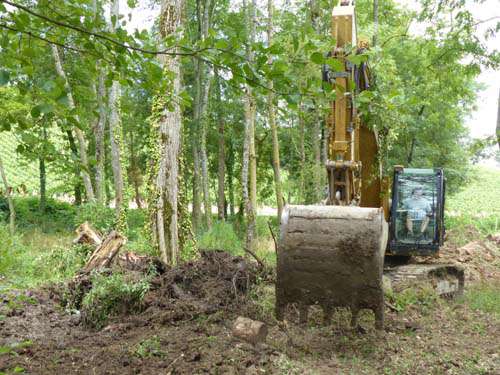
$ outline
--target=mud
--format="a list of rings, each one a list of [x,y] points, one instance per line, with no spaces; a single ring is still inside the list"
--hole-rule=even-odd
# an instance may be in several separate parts
[[[500,370],[498,338],[500,325],[494,316],[472,310],[465,305],[442,300],[435,308],[426,307],[424,313],[414,309],[399,313],[387,309],[385,331],[374,331],[372,314],[361,313],[360,320],[365,333],[361,334],[349,328],[349,314],[344,310],[335,311],[330,325],[324,326],[318,309],[312,307],[308,326],[299,325],[295,305],[289,306],[286,324],[278,323],[273,319],[274,287],[254,264],[248,261],[246,272],[242,272],[241,258],[216,252],[202,256],[198,261],[167,270],[155,280],[155,285],[148,296],[149,302],[144,311],[136,314],[110,317],[108,325],[99,331],[86,328],[77,314],[69,314],[57,303],[58,290],[48,289],[24,292],[11,292],[0,295],[0,373],[55,374],[332,374],[416,373],[495,374]],[[265,344],[256,348],[232,337],[231,326],[239,315],[266,322],[270,330]],[[208,285],[219,291],[213,294]],[[214,305],[220,307],[212,313]]]
[[[357,326],[357,316],[360,309],[371,309],[375,314],[377,327],[382,329],[384,306],[382,284],[383,256],[387,238],[387,225],[383,219],[383,213],[376,209],[330,206],[290,206],[285,210],[282,222],[280,244],[278,253],[276,293],[276,313],[279,320],[283,319],[286,306],[294,302],[301,306],[302,322],[306,322],[308,306],[316,304],[320,305],[325,313],[325,319],[329,320],[333,309],[339,307],[347,307],[351,309],[353,326]]]
[[[99,331],[91,330],[82,323],[81,314],[71,314],[60,305],[64,291],[54,288],[23,293],[13,292],[0,297],[0,373],[22,371],[33,374],[112,374],[193,373],[238,373],[266,358],[273,351],[263,349],[257,352],[252,348],[240,349],[246,345],[232,340],[230,325],[238,314],[252,315],[253,305],[246,294],[263,273],[254,263],[221,251],[202,252],[198,260],[182,264],[178,267],[156,270],[161,273],[152,280],[150,290],[145,298],[142,313],[110,317],[107,326]],[[80,275],[66,286],[73,292],[73,309],[92,287],[91,279],[85,275]],[[134,266],[130,268],[130,262],[118,262],[117,267],[135,277],[135,273],[149,271],[156,265],[153,259],[134,260]],[[160,349],[148,352],[148,342],[156,342]],[[231,353],[229,358],[221,353]]]

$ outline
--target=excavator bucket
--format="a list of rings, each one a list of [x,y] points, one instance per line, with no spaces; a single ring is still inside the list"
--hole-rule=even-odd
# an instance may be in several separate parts
[[[307,310],[310,305],[320,305],[325,313],[325,319],[329,320],[333,308],[346,307],[351,309],[353,326],[357,326],[357,316],[360,309],[370,309],[374,311],[377,328],[382,328],[384,307],[382,280],[384,257],[389,229],[381,209],[344,206],[306,206],[288,206],[283,210],[278,248],[276,292],[276,314],[278,321],[283,319],[287,304],[298,304],[302,323],[307,320]]]

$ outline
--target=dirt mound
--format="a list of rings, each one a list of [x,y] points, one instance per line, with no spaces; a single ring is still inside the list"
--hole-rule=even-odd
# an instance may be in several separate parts
[[[222,311],[232,311],[236,308],[240,308],[244,304],[245,294],[256,281],[260,270],[254,263],[248,261],[241,257],[232,255],[223,251],[213,250],[209,251],[202,251],[199,259],[166,270],[151,282],[151,289],[146,296],[144,301],[147,307],[146,314],[151,313],[157,319],[164,322],[174,320],[191,319],[201,314],[210,314]]]
[[[492,280],[500,278],[500,243],[497,242],[498,236],[490,236],[485,238],[479,234],[474,238],[480,238],[472,241],[463,246],[459,246],[450,241],[446,242],[442,248],[436,261],[440,263],[447,262],[462,266],[465,270],[465,275],[466,281],[481,281]]]

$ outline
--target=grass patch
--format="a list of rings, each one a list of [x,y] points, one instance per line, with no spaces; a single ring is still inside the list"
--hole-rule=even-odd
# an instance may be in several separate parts
[[[156,335],[142,341],[136,345],[133,351],[133,355],[141,359],[155,357],[165,357],[165,352],[161,350],[161,343],[159,338]]]
[[[431,286],[419,285],[415,285],[398,292],[393,292],[386,294],[387,297],[391,303],[395,306],[398,311],[408,311],[411,309],[417,309],[423,313],[427,313],[438,304],[441,302],[435,290]]]
[[[484,236],[500,232],[500,201],[498,198],[500,182],[500,170],[492,169],[482,167],[478,167],[473,169],[471,181],[464,189],[457,193],[447,197],[446,206],[446,222],[447,228],[452,230],[458,235],[457,242],[461,245],[473,239],[466,235],[471,232],[469,228],[474,227]]]
[[[465,301],[472,309],[477,310],[494,315],[496,318],[500,318],[500,283],[492,284],[484,284],[477,284],[467,291],[463,297]]]
[[[61,281],[72,276],[83,265],[88,253],[89,249],[82,246],[71,246],[70,237],[59,234],[47,234],[35,229],[11,236],[6,225],[0,223],[0,274],[3,278],[0,285],[0,289],[16,288],[21,289],[34,287],[46,283]]]

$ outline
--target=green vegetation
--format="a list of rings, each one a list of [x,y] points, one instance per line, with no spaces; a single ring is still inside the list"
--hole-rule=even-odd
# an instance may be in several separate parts
[[[465,294],[464,299],[465,303],[475,310],[479,310],[485,313],[488,313],[493,315],[500,320],[500,284],[498,280],[489,285],[485,283],[472,286]]]
[[[110,275],[104,274],[94,274],[92,277],[92,289],[85,296],[82,302],[82,314],[84,323],[90,326],[98,329],[103,327],[106,323],[109,317],[115,314],[122,314],[136,312],[140,310],[144,296],[149,289],[149,280],[143,279],[137,281],[127,280],[125,276],[119,273],[114,273]]]
[[[462,234],[462,243],[467,239],[467,234],[471,228],[475,228],[484,236],[491,234],[497,234],[500,230],[500,199],[498,199],[500,191],[500,171],[496,169],[478,167],[473,169],[470,178],[470,182],[464,186],[462,190],[452,195],[447,197],[446,206],[446,223],[448,228],[454,230],[457,235]]]
[[[161,350],[161,344],[160,340],[157,336],[153,336],[144,340],[137,344],[133,351],[133,355],[134,355],[140,358],[161,357],[165,357],[165,352]]]

